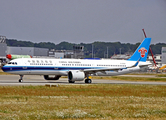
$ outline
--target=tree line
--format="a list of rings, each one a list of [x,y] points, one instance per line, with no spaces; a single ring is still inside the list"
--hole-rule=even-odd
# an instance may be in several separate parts
[[[86,58],[91,58],[92,56],[92,43],[93,45],[93,56],[97,58],[103,58],[107,56],[107,52],[108,53],[108,57],[110,57],[115,54],[132,54],[139,45],[141,43],[132,44],[128,43],[112,42],[99,42],[99,41],[91,43],[83,43],[77,44],[66,42],[64,41],[58,44],[56,44],[49,42],[45,42],[35,43],[28,41],[20,41],[13,39],[7,39],[6,42],[8,46],[25,47],[33,47],[44,48],[48,48],[49,50],[53,49],[58,50],[73,50],[73,46],[75,45],[80,46],[84,46],[84,53]],[[161,49],[162,47],[166,47],[166,43],[159,43],[155,44],[151,44],[151,48],[153,52],[153,54],[161,54]]]

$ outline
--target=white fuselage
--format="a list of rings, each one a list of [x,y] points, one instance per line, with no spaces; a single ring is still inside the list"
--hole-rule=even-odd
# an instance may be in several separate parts
[[[130,66],[134,65],[136,61],[120,60],[98,60],[80,59],[50,59],[32,58],[20,58],[22,59],[17,59],[13,60],[2,68],[4,72],[5,72],[22,75],[56,75],[67,76],[69,71],[72,70],[82,70],[99,69],[97,70],[104,69],[120,69],[115,71],[114,70],[110,70],[102,72],[103,71],[96,71],[90,75],[108,76],[125,74],[128,73],[135,71],[139,71],[141,69],[140,65],[146,65],[150,63],[144,62],[139,62],[137,66],[135,67],[127,68]]]

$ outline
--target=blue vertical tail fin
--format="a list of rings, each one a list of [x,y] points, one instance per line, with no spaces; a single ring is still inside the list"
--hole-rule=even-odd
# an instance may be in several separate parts
[[[134,53],[128,60],[133,61],[138,61],[138,60],[142,62],[146,62],[146,60],[148,55],[149,47],[151,42],[151,38],[145,38],[139,46]]]

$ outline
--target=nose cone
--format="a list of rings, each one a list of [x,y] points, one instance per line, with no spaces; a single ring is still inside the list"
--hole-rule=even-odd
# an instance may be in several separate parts
[[[6,69],[5,64],[2,68],[2,69],[5,73]]]

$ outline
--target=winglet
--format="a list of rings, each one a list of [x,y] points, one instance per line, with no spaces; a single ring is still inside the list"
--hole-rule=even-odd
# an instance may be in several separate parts
[[[129,67],[126,68],[129,68],[136,67],[138,64],[141,58],[142,57],[140,57],[135,64]]]
[[[140,60],[138,61],[144,62],[146,62],[147,57],[148,53],[151,40],[151,38],[145,38],[134,53],[128,60],[133,61],[137,61],[139,58]]]

